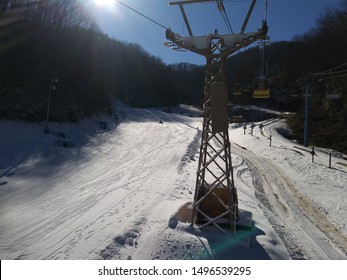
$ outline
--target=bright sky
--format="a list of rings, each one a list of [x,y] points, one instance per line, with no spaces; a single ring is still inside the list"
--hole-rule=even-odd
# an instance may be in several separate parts
[[[114,0],[88,0],[92,2],[92,7],[101,29],[111,37],[120,40],[139,44],[151,54],[160,58],[166,63],[188,62],[198,64],[205,64],[205,58],[190,52],[176,52],[164,46],[165,39],[165,29],[142,17]],[[292,39],[293,36],[304,33],[314,26],[317,19],[324,9],[339,6],[342,0],[268,0],[268,15],[269,35],[272,42]],[[120,0],[120,1],[179,34],[188,36],[180,10],[178,6],[169,6],[168,2],[177,0]],[[215,3],[202,3],[200,4],[185,5],[185,9],[194,35],[202,35],[213,33],[215,29],[219,29],[219,34],[228,34],[227,28]],[[235,33],[239,31],[252,0],[224,0],[225,8]],[[245,32],[252,31],[260,27],[265,13],[265,0],[258,0]]]

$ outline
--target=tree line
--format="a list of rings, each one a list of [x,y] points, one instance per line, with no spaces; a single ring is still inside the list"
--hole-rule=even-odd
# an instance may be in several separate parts
[[[293,39],[294,47],[296,56],[291,55],[292,62],[287,62],[287,71],[292,81],[308,76],[314,73],[318,74],[323,72],[327,73],[324,75],[317,76],[312,87],[310,123],[309,127],[311,144],[326,147],[330,147],[346,153],[347,149],[347,78],[346,73],[347,67],[343,67],[336,70],[334,68],[347,63],[347,0],[342,0],[339,8],[329,9],[325,10],[317,20],[316,26],[303,35],[297,36]],[[303,124],[305,109],[304,104],[297,109],[297,114],[290,119],[289,123],[295,138],[302,139],[304,129]],[[328,101],[327,96],[331,84],[337,85],[340,89],[342,95],[340,99]],[[342,71],[341,74],[334,74],[335,71]],[[294,74],[294,66],[297,74]],[[303,86],[297,83],[298,87]]]
[[[87,8],[80,1],[74,0],[49,0],[45,1],[39,0],[3,0],[0,4],[0,14],[3,16],[21,18],[34,22],[38,22],[49,25],[56,28],[67,28],[76,27],[91,28],[96,27],[96,24]]]
[[[59,79],[52,94],[51,103],[51,119],[73,121],[90,116],[111,107],[113,98],[118,98],[125,101],[134,106],[170,106],[181,102],[192,103],[198,103],[202,99],[203,83],[203,67],[187,64],[167,65],[158,58],[149,54],[137,44],[121,42],[110,38],[106,35],[101,33],[87,10],[81,5],[79,1],[54,0],[50,1],[5,1],[1,7],[1,17],[14,20],[3,21],[0,25],[0,117],[22,119],[34,121],[45,119],[47,102],[51,79]]]
[[[90,13],[79,1],[51,0],[52,1],[7,0],[0,3],[0,118],[17,119],[37,121],[45,118],[50,81],[53,77],[60,79],[52,96],[52,120],[76,121],[110,108],[112,100],[116,97],[134,106],[172,106],[180,103],[201,104],[203,98],[204,76],[204,67],[183,63],[168,66],[158,58],[148,53],[139,45],[117,41],[100,32]],[[229,58],[227,62],[227,74],[231,101],[240,103],[273,106],[297,112],[289,122],[295,138],[302,139],[303,130],[304,102],[302,91],[303,85],[297,82],[300,78],[332,68],[347,61],[347,0],[343,0],[338,8],[325,10],[317,20],[316,26],[306,33],[294,37],[291,41],[270,43],[265,49],[265,58],[273,89],[285,95],[287,89],[299,91],[297,98],[287,98],[290,102],[279,101],[274,93],[268,101],[251,99],[251,94],[236,99],[232,94],[233,84],[237,82],[252,86],[252,82],[258,74],[260,59],[258,47],[249,48]],[[347,85],[346,76],[331,79],[341,84],[343,94],[340,106],[329,106],[324,101],[325,91],[329,78],[313,84],[312,107],[310,129],[312,142],[324,146],[334,147],[347,152],[346,132],[347,122]]]

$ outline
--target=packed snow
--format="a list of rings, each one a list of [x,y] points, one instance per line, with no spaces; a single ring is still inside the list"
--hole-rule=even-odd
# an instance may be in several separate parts
[[[62,125],[49,123],[51,134],[43,134],[43,125],[4,121],[0,122],[0,259],[136,259],[140,260],[193,259],[346,259],[347,245],[346,209],[347,163],[344,155],[333,153],[332,168],[328,168],[330,151],[315,148],[316,155],[312,164],[311,150],[283,137],[283,131],[287,131],[285,124],[279,117],[256,123],[252,132],[249,124],[231,124],[229,130],[232,147],[235,184],[238,190],[240,208],[253,212],[253,226],[249,229],[240,229],[235,233],[226,234],[213,227],[199,229],[189,223],[195,183],[202,121],[201,112],[188,106],[183,106],[168,110],[136,109],[119,104],[116,116],[101,116],[75,124]],[[55,132],[63,131],[72,147],[62,147]],[[100,128],[100,120],[108,124]],[[269,140],[272,135],[272,148]]]

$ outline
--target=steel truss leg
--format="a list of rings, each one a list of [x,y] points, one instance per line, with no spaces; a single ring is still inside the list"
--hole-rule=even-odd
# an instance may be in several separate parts
[[[209,225],[213,225],[223,231],[225,231],[221,225],[227,225],[233,232],[235,229],[235,223],[238,213],[238,205],[237,192],[234,184],[233,171],[228,130],[217,132],[213,130],[212,123],[211,94],[217,94],[211,91],[211,84],[217,82],[225,83],[224,65],[225,59],[217,55],[213,56],[213,51],[218,51],[218,43],[211,47],[211,57],[207,58],[205,88],[204,98],[203,121],[203,127],[199,158],[195,192],[194,196],[192,224],[196,223],[200,229]]]

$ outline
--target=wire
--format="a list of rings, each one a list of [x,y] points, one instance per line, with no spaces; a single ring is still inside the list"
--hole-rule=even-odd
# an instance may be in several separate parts
[[[344,66],[347,66],[347,62],[342,64],[327,70],[317,73],[313,73],[307,77],[314,78],[317,76],[324,75],[331,75],[332,71],[332,70],[340,68]],[[344,70],[343,70],[341,71],[346,71]]]
[[[160,23],[153,19],[136,10],[133,8],[118,0],[115,0],[115,1],[129,9],[145,18],[150,21],[163,28],[166,30],[170,29],[166,27]]]
[[[266,0],[265,5],[265,10],[264,21],[267,22],[268,10],[268,0]]]
[[[331,71],[327,73],[326,74],[326,75],[337,74],[345,72],[347,72],[347,69],[338,71],[331,72]],[[321,73],[321,75],[325,74],[326,73]]]
[[[346,74],[343,74],[336,76],[333,77],[334,79],[343,77],[347,76],[347,72]],[[329,80],[333,78],[330,77],[326,77],[328,78],[322,78],[319,80],[328,80],[329,78]]]
[[[294,90],[289,90],[297,84],[300,84],[299,81],[304,79],[299,79],[295,81],[285,89],[284,88],[283,92],[290,92]],[[303,88],[305,88],[304,86]]]
[[[282,91],[286,92],[290,91],[291,88],[305,80],[310,79],[312,80],[316,78],[322,81],[323,80],[329,80],[333,78],[339,78],[347,76],[347,69],[345,70],[336,71],[332,72],[332,70],[337,69],[342,67],[347,66],[347,63],[344,63],[340,65],[327,70],[317,73],[313,73],[303,78],[299,79],[294,82],[289,86],[285,89]],[[323,77],[321,77],[320,79],[320,76],[323,76]],[[327,76],[329,77],[325,77],[324,76]],[[335,75],[337,76],[332,76]]]
[[[229,33],[233,34],[234,33],[229,19],[224,6],[223,1],[224,0],[218,0],[216,1],[218,8],[218,9],[220,12],[223,18],[228,29]]]
[[[226,2],[244,2],[249,0],[223,0]]]
[[[328,71],[332,70],[345,66],[347,66],[347,62],[345,63],[344,63],[338,66],[332,68],[326,71]]]

